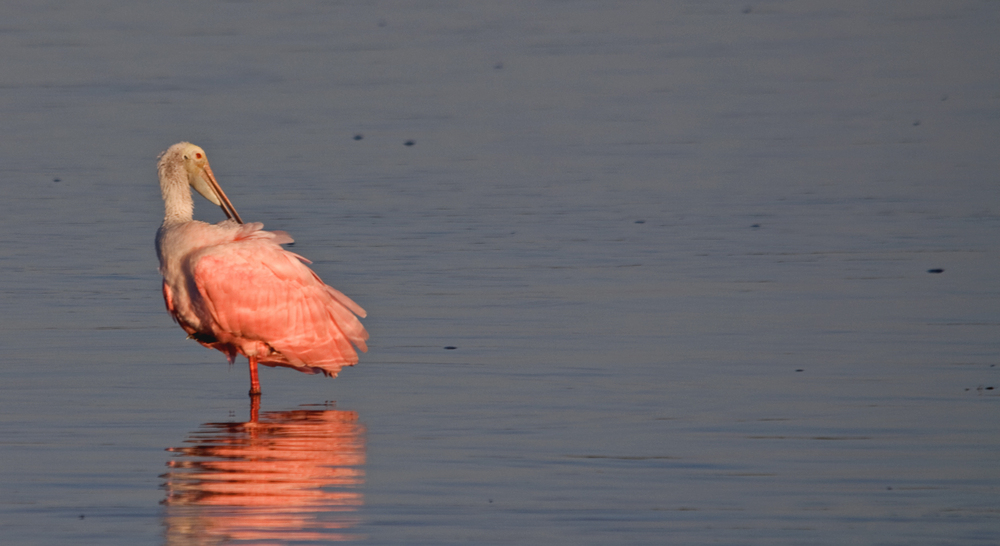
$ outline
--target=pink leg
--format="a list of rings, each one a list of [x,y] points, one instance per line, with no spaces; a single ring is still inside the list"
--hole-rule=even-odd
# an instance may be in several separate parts
[[[261,394],[261,390],[258,377],[257,362],[256,357],[248,357],[251,383],[251,388],[249,392],[250,396],[258,396]]]
[[[250,398],[251,402],[250,415],[250,423],[258,423],[259,419],[260,395],[251,395]]]

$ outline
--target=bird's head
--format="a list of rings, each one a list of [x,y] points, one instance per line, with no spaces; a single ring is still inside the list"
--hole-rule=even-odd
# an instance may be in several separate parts
[[[222,209],[227,216],[242,224],[242,220],[216,180],[203,148],[185,141],[174,145],[164,153],[161,159],[161,164],[170,160],[182,164],[189,185],[205,198]]]
[[[218,186],[203,149],[193,144],[183,142],[184,146],[179,150],[190,186],[196,190],[204,197],[216,205],[221,206],[221,200],[213,188]]]

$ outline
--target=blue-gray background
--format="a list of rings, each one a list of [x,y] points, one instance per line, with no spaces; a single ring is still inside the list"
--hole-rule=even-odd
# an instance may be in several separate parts
[[[994,544],[1000,524],[1000,342],[1000,152],[1000,3],[993,1],[711,1],[337,2],[6,2],[0,10],[0,337],[0,535],[11,544],[161,544],[173,542],[161,484],[170,453],[204,423],[247,419],[247,372],[185,338],[163,309],[152,242],[162,214],[154,158],[171,143],[187,139],[205,147],[218,178],[245,219],[290,232],[319,274],[367,308],[372,350],[336,380],[262,369],[263,409],[279,411],[331,401],[356,414],[367,431],[362,505],[349,532],[355,541],[381,544]],[[222,213],[199,199],[197,217],[216,222]]]

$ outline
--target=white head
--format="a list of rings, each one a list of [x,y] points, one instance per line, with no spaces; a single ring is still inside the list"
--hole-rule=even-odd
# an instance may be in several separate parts
[[[233,206],[217,182],[202,148],[188,142],[180,142],[173,145],[160,155],[158,166],[161,185],[165,201],[170,202],[168,194],[176,182],[180,178],[213,204],[220,206],[228,217],[238,222],[243,223]]]

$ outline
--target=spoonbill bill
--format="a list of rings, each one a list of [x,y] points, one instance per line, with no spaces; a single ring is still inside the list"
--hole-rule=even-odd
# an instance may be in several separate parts
[[[155,241],[163,279],[162,288],[167,309],[191,340],[224,353],[231,365],[238,353],[248,358],[252,397],[261,393],[256,364],[287,367],[308,373],[336,376],[342,367],[355,365],[359,360],[355,348],[365,353],[368,334],[358,318],[367,316],[365,310],[341,292],[325,284],[307,265],[306,259],[279,246],[294,242],[288,233],[263,231],[263,223],[244,223],[214,177],[203,148],[184,141],[173,145],[159,156],[158,173],[166,214]],[[228,219],[214,225],[194,220],[191,188],[222,209]]]

